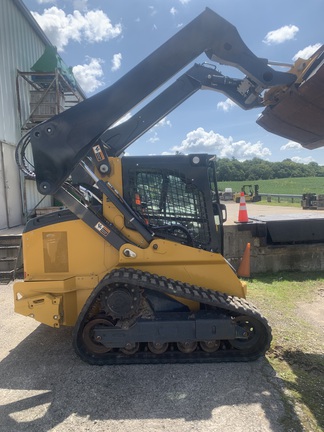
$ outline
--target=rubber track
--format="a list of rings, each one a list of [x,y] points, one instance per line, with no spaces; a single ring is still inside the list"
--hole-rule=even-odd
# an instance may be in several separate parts
[[[194,363],[244,361],[255,360],[261,356],[269,349],[271,340],[271,329],[266,320],[258,311],[255,306],[244,299],[200,287],[177,281],[139,270],[127,268],[123,268],[114,270],[105,277],[94,290],[85,304],[74,329],[74,347],[78,355],[86,362],[99,365],[110,364],[171,363]],[[213,353],[207,353],[201,350],[197,350],[190,354],[185,354],[179,351],[168,351],[163,354],[155,354],[148,351],[140,351],[132,355],[123,354],[119,350],[109,352],[103,355],[95,356],[85,351],[80,340],[84,325],[88,320],[89,313],[103,287],[114,283],[133,285],[143,288],[201,303],[230,312],[235,316],[248,316],[257,324],[261,333],[261,340],[253,350],[221,349]]]

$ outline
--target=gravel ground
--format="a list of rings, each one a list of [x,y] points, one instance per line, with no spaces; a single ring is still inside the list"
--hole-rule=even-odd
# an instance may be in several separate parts
[[[282,391],[274,370],[265,358],[252,363],[192,365],[92,366],[84,363],[75,355],[71,343],[71,329],[67,328],[56,330],[14,313],[13,307],[12,284],[0,286],[0,325],[1,333],[0,356],[0,432],[86,431],[103,432],[154,431],[183,432],[191,431],[236,432],[287,432],[281,423],[287,415],[282,400]],[[249,217],[276,214],[279,208],[248,203],[247,207]],[[239,205],[233,202],[225,202],[228,210],[228,225],[237,221]],[[300,208],[280,208],[280,213],[306,213]]]
[[[301,217],[306,219],[319,218],[324,218],[324,210],[303,210],[302,207],[276,206],[266,205],[267,204],[246,203],[247,212],[249,218],[260,217],[269,217],[275,215],[277,218],[280,214],[284,217],[289,216],[297,217]],[[227,211],[227,221],[224,223],[227,225],[231,225],[238,220],[239,205],[233,201],[222,201],[226,205]]]
[[[177,431],[266,432],[284,432],[281,422],[285,416],[281,390],[274,371],[266,359],[261,359],[255,362],[238,364],[174,365],[91,366],[82,362],[75,354],[71,345],[71,329],[65,328],[57,330],[38,324],[33,320],[13,313],[12,284],[0,286],[1,327],[0,364],[0,432],[81,431],[123,432],[134,431]]]
[[[273,369],[265,358],[252,363],[191,365],[175,365],[91,366],[82,362],[74,353],[71,343],[71,329],[63,328],[58,330],[47,327],[13,312],[12,284],[0,286],[0,324],[1,334],[0,357],[0,432],[86,431],[101,432],[155,431],[182,432],[196,431],[213,432],[286,432],[288,428],[282,426],[282,422],[286,417],[280,385]],[[248,217],[278,213],[277,207],[259,206],[248,203]],[[233,202],[226,202],[228,213],[228,225],[237,220],[239,205]],[[280,213],[307,213],[299,208],[280,208]]]

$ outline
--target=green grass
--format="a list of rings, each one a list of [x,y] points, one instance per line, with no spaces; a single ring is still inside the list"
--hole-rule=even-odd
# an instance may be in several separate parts
[[[219,190],[223,190],[226,188],[232,188],[233,192],[239,192],[243,184],[259,184],[259,193],[286,194],[294,194],[301,195],[304,193],[309,193],[324,194],[324,177],[307,177],[303,178],[292,178],[276,179],[266,180],[244,181],[222,182],[218,182],[218,186]]]
[[[272,275],[259,276],[249,282],[248,299],[257,305],[272,326],[273,340],[267,358],[280,379],[286,410],[286,415],[283,421],[284,430],[316,432],[324,431],[324,358],[323,354],[324,348],[324,338],[323,331],[318,327],[315,319],[313,323],[303,315],[300,308],[303,303],[309,304],[309,308],[318,308],[319,294],[324,292],[324,272],[318,273],[284,273]],[[292,411],[294,406],[297,413],[297,420]]]

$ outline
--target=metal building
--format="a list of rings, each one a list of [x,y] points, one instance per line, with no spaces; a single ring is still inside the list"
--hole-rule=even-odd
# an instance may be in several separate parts
[[[35,182],[21,177],[15,161],[15,148],[22,135],[24,127],[30,116],[31,106],[31,89],[35,94],[35,89],[28,83],[28,79],[23,83],[18,84],[18,77],[27,75],[33,65],[43,54],[46,47],[53,46],[24,4],[22,0],[0,0],[0,7],[0,229],[14,227],[25,222],[30,211],[43,199],[40,207],[47,207],[52,204],[50,196],[45,198],[37,192]],[[84,98],[82,91],[78,86],[78,93],[82,98],[78,97],[76,103]]]

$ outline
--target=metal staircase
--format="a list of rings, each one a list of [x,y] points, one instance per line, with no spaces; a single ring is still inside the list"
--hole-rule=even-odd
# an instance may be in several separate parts
[[[18,277],[23,277],[22,250],[21,246],[22,242],[22,236],[18,234],[16,235],[0,235],[0,284],[7,284],[11,281]]]

